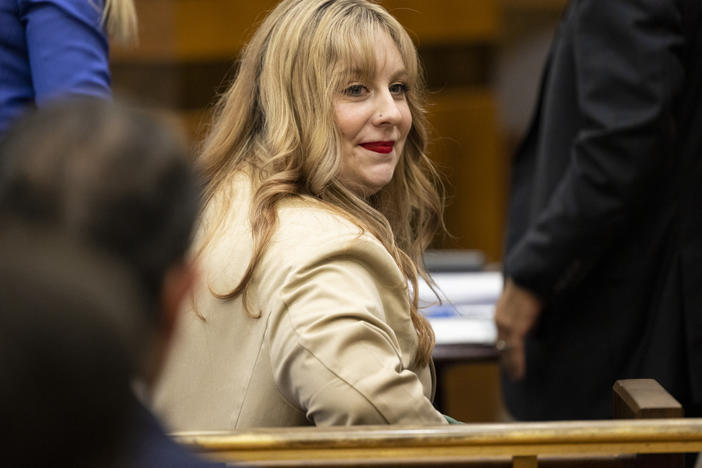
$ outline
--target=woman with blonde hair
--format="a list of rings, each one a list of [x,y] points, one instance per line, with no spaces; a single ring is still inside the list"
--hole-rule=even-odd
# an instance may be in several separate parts
[[[419,314],[416,293],[418,276],[426,277],[420,259],[435,231],[442,226],[442,202],[437,175],[425,153],[426,123],[422,106],[422,80],[415,47],[403,27],[379,5],[366,0],[284,0],[267,16],[245,49],[236,80],[221,99],[199,161],[208,183],[205,189],[206,206],[196,242],[202,272],[190,312],[182,317],[173,352],[154,397],[155,406],[173,430],[220,430],[263,426],[381,424],[446,424],[445,418],[431,405],[435,384],[431,359],[434,337],[428,322]]]
[[[136,15],[133,0],[0,0],[0,96],[0,136],[4,133],[16,118],[29,107],[40,107],[53,100],[70,96],[83,96],[109,98],[111,94],[110,81],[108,35],[125,42],[136,35]]]

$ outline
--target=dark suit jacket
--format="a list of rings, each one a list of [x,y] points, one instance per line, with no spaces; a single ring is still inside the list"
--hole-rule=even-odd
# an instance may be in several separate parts
[[[127,451],[127,460],[122,466],[133,468],[224,468],[224,463],[215,463],[204,460],[191,453],[168,436],[152,413],[135,400],[133,405],[132,418],[132,430],[130,434],[129,447]]]
[[[510,411],[521,420],[610,418],[611,386],[617,378],[654,377],[688,407],[702,399],[702,101],[701,54],[702,29],[697,20],[698,0],[571,0],[552,45],[534,121],[513,162],[512,185],[504,270],[516,283],[537,293],[546,302],[541,318],[527,340],[527,377],[517,384],[503,379],[505,400]]]

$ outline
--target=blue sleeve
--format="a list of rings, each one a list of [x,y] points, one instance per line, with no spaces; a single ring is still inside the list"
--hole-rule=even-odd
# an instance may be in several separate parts
[[[103,0],[18,0],[20,18],[24,25],[36,103],[39,107],[48,100],[63,95],[78,95],[100,97],[110,97],[109,49],[106,35],[101,24]]]

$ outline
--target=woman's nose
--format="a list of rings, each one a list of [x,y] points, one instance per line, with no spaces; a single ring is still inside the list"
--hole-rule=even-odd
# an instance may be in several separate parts
[[[377,125],[390,124],[396,124],[401,118],[401,113],[398,102],[392,94],[388,91],[386,91],[377,96],[377,106],[374,119],[374,123]]]

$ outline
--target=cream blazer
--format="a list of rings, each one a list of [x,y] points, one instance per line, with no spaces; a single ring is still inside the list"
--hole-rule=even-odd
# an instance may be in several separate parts
[[[418,340],[410,318],[407,283],[390,254],[375,237],[313,200],[286,200],[278,207],[279,227],[255,272],[249,294],[249,314],[240,299],[222,300],[211,294],[228,292],[237,284],[252,253],[252,244],[249,220],[250,188],[247,179],[240,176],[234,181],[235,193],[223,226],[201,256],[201,275],[191,305],[182,313],[169,359],[154,393],[153,406],[171,430],[229,430],[242,428],[311,425],[397,424],[446,424],[444,417],[433,408],[434,377],[430,367],[415,368],[411,364]],[[222,205],[215,200],[204,215],[204,227]]]

